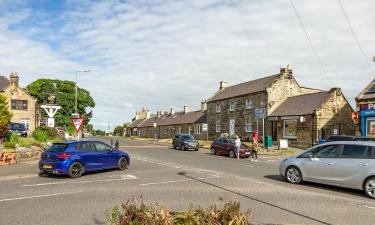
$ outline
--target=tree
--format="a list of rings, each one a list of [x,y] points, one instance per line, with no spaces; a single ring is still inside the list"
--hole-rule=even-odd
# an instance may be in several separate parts
[[[63,108],[58,110],[55,116],[55,122],[56,126],[65,127],[69,126],[71,122],[70,118],[73,113],[75,113],[75,82],[71,81],[67,81],[47,79],[39,79],[30,84],[26,88],[30,95],[34,96],[37,100],[38,104],[41,104],[45,103],[45,100],[48,93],[56,94],[57,98],[57,104]],[[85,119],[84,124],[87,125],[92,117],[92,110],[88,111],[89,108],[95,107],[95,102],[91,96],[89,91],[78,87],[77,110],[80,115],[84,116]],[[46,113],[42,110],[42,116],[47,117]]]
[[[9,109],[6,96],[5,96],[0,93],[0,137],[3,137],[7,131],[8,129],[9,124],[13,115],[9,110]]]
[[[116,136],[122,136],[123,130],[123,126],[117,126],[114,128],[113,135]]]

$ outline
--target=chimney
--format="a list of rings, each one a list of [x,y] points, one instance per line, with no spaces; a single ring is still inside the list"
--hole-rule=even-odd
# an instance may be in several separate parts
[[[292,75],[293,74],[293,70],[292,70],[290,65],[288,64],[285,68],[281,67],[280,68],[280,74]]]
[[[219,90],[222,90],[226,88],[227,86],[228,88],[228,82],[224,81],[220,81],[220,85]]]
[[[335,96],[341,96],[342,93],[341,88],[337,87],[334,87],[329,90],[331,91],[329,92],[334,93]]]
[[[148,110],[146,113],[146,119],[149,119],[151,116],[150,112]]]
[[[190,110],[189,109],[187,105],[184,105],[184,113],[186,113]]]
[[[19,77],[17,73],[15,72],[11,72],[10,76],[10,80],[11,90],[16,90],[19,86]]]
[[[207,101],[206,100],[202,100],[201,103],[201,111],[203,111],[207,110]]]
[[[175,111],[173,107],[171,108],[170,109],[170,115],[174,115],[175,113]]]
[[[160,118],[161,116],[161,111],[157,111],[157,118]]]

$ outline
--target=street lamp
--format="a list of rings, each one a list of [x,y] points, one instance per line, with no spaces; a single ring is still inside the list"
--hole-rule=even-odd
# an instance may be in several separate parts
[[[76,75],[75,90],[75,116],[79,117],[77,116],[79,115],[78,112],[77,108],[78,102],[78,88],[77,83],[78,73],[80,72],[84,73],[82,72],[89,72],[92,70],[79,70],[81,71],[76,71]]]

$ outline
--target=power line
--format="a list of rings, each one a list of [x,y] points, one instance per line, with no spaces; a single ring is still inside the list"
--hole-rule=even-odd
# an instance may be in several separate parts
[[[375,73],[374,69],[373,69],[368,61],[368,58],[364,52],[361,46],[358,38],[350,22],[349,17],[348,17],[346,12],[341,1],[339,0],[337,0],[340,6],[341,10],[348,25],[354,38],[357,45],[367,65],[371,71],[375,74]]]
[[[328,74],[318,54],[316,49],[313,44],[310,37],[309,36],[304,26],[300,17],[294,4],[292,0],[289,0],[290,3],[293,9],[301,27],[307,39],[314,54],[324,74],[328,80],[331,84],[332,85],[333,83]]]

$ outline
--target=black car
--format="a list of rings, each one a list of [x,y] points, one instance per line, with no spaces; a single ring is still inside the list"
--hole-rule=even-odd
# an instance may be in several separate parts
[[[26,124],[18,123],[10,123],[9,127],[9,131],[10,133],[14,133],[18,135],[23,137],[27,137],[27,129],[25,125]]]
[[[173,139],[172,146],[173,149],[181,148],[181,150],[185,151],[183,150],[193,149],[196,151],[200,150],[199,149],[199,143],[192,135],[188,134],[176,134]]]
[[[342,141],[375,141],[375,138],[373,137],[357,137],[353,136],[337,135],[332,135],[334,136],[330,136],[325,142]]]

